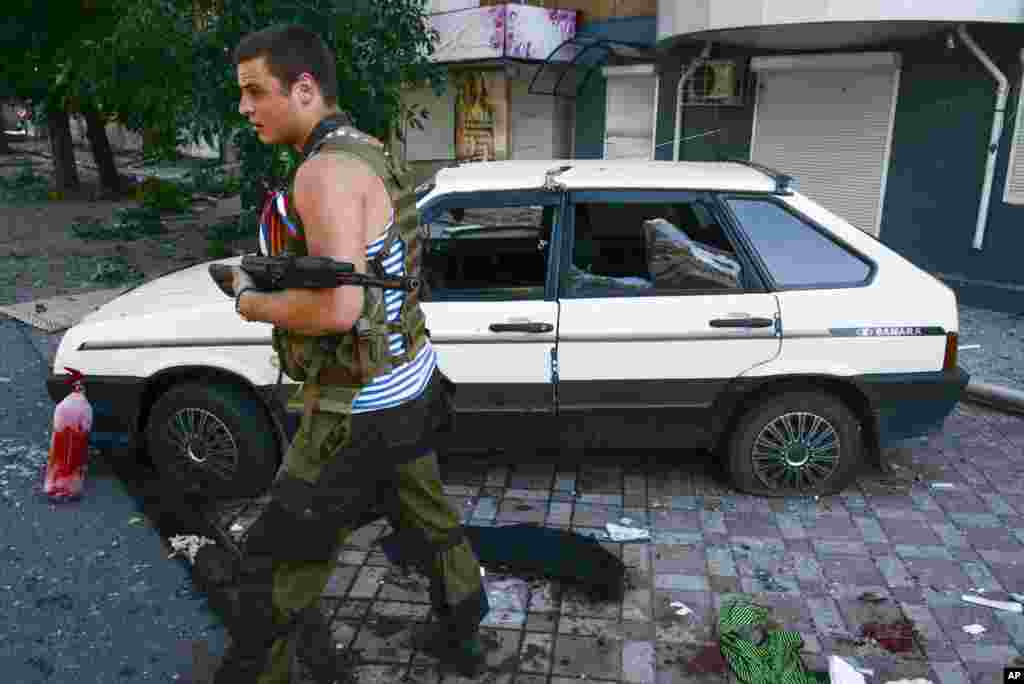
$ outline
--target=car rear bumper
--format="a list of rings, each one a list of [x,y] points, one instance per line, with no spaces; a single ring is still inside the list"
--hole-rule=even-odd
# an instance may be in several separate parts
[[[868,375],[858,377],[858,382],[870,401],[877,428],[879,445],[883,448],[896,442],[933,433],[940,430],[946,418],[953,410],[962,397],[970,376],[964,369],[958,367],[954,370],[918,373]]]

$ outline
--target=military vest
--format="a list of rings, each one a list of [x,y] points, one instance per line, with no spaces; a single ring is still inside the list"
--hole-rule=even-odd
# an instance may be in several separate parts
[[[288,402],[289,409],[302,408],[307,413],[316,408],[348,414],[358,390],[376,378],[413,359],[426,344],[428,335],[418,292],[406,292],[398,321],[388,321],[383,291],[377,288],[365,288],[362,313],[351,331],[337,335],[309,336],[275,326],[272,340],[282,371],[294,380],[304,383],[302,390]],[[381,250],[366,266],[377,275],[385,275],[383,262],[398,238],[404,242],[404,265],[407,276],[418,276],[422,255],[421,230],[411,174],[401,166],[372,138],[350,126],[331,126],[318,137],[315,129],[306,148],[306,159],[316,154],[335,154],[364,162],[382,180],[389,195],[394,213]],[[304,257],[308,252],[302,222],[294,208],[294,175],[287,190],[269,198],[260,225],[268,227],[263,234],[268,253],[274,257],[285,253]],[[389,337],[400,332],[404,342],[403,353],[395,355],[390,352]]]

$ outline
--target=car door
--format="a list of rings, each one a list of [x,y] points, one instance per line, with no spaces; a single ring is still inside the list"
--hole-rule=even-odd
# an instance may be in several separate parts
[[[582,447],[619,446],[703,447],[710,435],[711,412],[731,380],[753,367],[771,360],[780,352],[779,306],[775,296],[766,291],[745,254],[739,249],[720,209],[708,194],[680,192],[575,191],[567,197],[559,273],[558,416],[564,442]]]
[[[554,269],[549,262],[552,233],[556,228],[560,194],[552,192],[484,192],[441,199],[421,209],[431,234],[423,259],[427,290],[423,307],[442,371],[458,385],[455,399],[458,427],[448,445],[469,448],[488,448],[522,444],[541,444],[550,439],[555,409],[552,369],[558,323],[558,304],[555,296]]]

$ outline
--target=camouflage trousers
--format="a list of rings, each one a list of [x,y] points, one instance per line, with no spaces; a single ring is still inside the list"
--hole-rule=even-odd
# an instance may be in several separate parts
[[[473,636],[488,609],[478,559],[461,532],[460,517],[444,497],[436,453],[424,445],[435,426],[430,415],[436,415],[439,383],[434,380],[424,397],[405,406],[356,416],[316,411],[304,420],[286,455],[275,484],[289,482],[310,495],[299,495],[298,509],[319,511],[314,525],[304,519],[266,513],[276,505],[279,510],[295,508],[295,496],[286,488],[272,488],[271,502],[246,536],[263,538],[261,542],[246,543],[246,553],[267,559],[264,578],[269,584],[269,603],[265,592],[258,591],[248,599],[271,606],[271,611],[251,610],[246,614],[266,615],[272,623],[268,632],[275,635],[257,684],[283,684],[293,680],[292,667],[301,636],[294,617],[316,606],[337,566],[337,558],[348,537],[363,524],[383,516],[396,532],[392,538],[404,564],[413,566],[429,578],[433,613],[453,636]],[[416,425],[421,416],[426,416],[424,435],[415,439]]]

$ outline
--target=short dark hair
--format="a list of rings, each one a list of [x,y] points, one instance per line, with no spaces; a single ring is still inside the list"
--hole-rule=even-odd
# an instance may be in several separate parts
[[[310,73],[317,82],[327,105],[336,106],[338,91],[335,56],[332,50],[318,34],[303,26],[279,24],[245,35],[234,51],[234,62],[236,66],[242,62],[263,57],[271,75],[278,79],[285,88],[290,88],[304,72]]]

